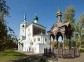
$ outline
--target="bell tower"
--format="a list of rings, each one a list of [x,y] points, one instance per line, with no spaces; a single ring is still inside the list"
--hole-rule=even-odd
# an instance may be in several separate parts
[[[28,24],[28,23],[26,19],[26,14],[24,14],[24,19],[22,23],[20,25],[20,35],[22,40],[26,39],[26,28]]]

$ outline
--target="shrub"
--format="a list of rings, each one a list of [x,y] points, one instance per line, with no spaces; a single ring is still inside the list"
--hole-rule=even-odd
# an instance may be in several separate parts
[[[47,62],[47,58],[41,57],[43,58],[40,58],[39,62]]]
[[[84,48],[82,48],[81,47],[80,52],[84,52]]]

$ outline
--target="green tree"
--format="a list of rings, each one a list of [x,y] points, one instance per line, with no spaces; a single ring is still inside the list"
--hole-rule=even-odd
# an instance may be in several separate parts
[[[4,18],[6,16],[9,14],[8,9],[9,9],[8,6],[7,6],[5,1],[4,0],[0,0],[0,47],[2,48],[0,48],[2,51],[5,47],[5,43],[7,35],[7,26],[5,21]]]
[[[75,14],[75,10],[73,6],[70,6],[65,9],[64,18],[64,23],[70,22],[68,23],[70,23],[68,27],[67,25],[65,28],[66,29],[65,33],[66,37],[69,41],[69,48],[71,48],[71,40],[70,40],[72,36],[74,31],[76,31],[74,29],[74,25],[75,19],[74,18]]]
[[[70,22],[72,25],[75,21],[74,17],[75,15],[75,10],[73,6],[70,6],[65,9],[64,18],[64,22],[67,23],[65,22]]]
[[[79,21],[81,26],[84,28],[84,12],[81,16]]]
[[[8,12],[9,8],[6,4],[6,1],[4,0],[0,0],[0,51],[8,48],[12,47],[14,42],[13,43],[14,37],[12,37],[13,33],[12,35],[13,30],[6,25],[6,22],[4,18],[6,18],[4,17],[9,15],[9,10]],[[10,46],[9,47],[9,45],[10,45]]]
[[[76,27],[75,26],[76,31],[79,35],[77,39],[78,39],[78,43],[79,41],[81,45],[79,45],[84,47],[83,44],[84,46],[84,14],[82,14],[77,22]]]

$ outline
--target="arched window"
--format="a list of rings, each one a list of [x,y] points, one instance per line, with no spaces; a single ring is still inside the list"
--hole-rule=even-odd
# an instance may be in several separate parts
[[[38,38],[38,41],[40,41],[40,38]]]

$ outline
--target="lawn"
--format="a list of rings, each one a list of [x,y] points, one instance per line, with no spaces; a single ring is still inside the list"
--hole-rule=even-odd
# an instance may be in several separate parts
[[[7,62],[5,61],[16,59],[21,58],[27,56],[27,55],[17,52],[13,50],[6,50],[1,52],[0,53],[0,62]]]
[[[24,62],[25,59],[26,62],[30,62],[29,59],[33,61],[31,62],[36,62],[34,61],[38,62],[38,61],[42,62],[46,62],[47,59],[46,58],[44,59],[38,59],[41,57],[37,58],[39,57],[36,58],[36,56],[28,56],[24,54],[17,52],[13,50],[7,50],[0,52],[0,62],[5,62],[11,60],[18,59],[24,57],[28,57],[24,59],[23,62]],[[72,59],[68,59],[58,58],[60,59],[56,62],[82,62],[84,59],[84,52],[82,52],[81,54],[80,52],[80,57],[79,57]]]
[[[84,48],[80,48],[80,53],[84,53]]]

